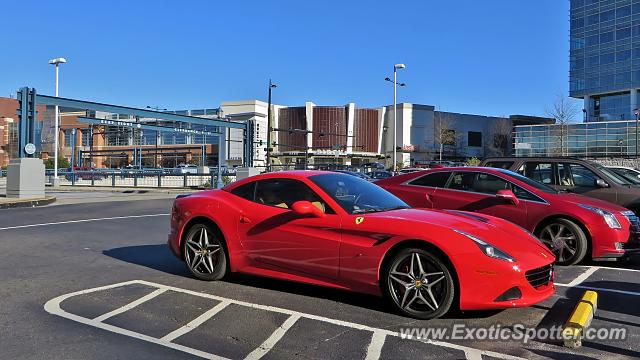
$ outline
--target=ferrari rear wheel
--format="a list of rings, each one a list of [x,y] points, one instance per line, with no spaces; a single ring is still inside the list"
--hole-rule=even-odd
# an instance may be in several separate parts
[[[183,257],[186,264],[193,275],[199,279],[210,281],[222,279],[226,275],[227,269],[227,261],[225,249],[222,242],[221,234],[210,226],[205,224],[196,224],[190,228],[183,242]]]
[[[453,279],[448,267],[442,260],[425,250],[417,248],[408,248],[400,251],[387,263],[382,279],[383,291],[397,311],[405,315],[420,319],[430,319],[437,318],[448,312],[453,304],[455,288]]]
[[[569,220],[560,218],[553,220],[542,228],[538,235],[540,240],[555,254],[557,265],[573,265],[578,263],[583,260],[586,255],[588,246],[588,240],[583,230],[576,224]]]

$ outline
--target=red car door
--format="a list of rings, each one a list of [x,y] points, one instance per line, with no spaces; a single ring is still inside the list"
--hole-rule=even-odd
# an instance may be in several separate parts
[[[437,189],[432,197],[435,208],[450,209],[483,213],[505,219],[523,227],[527,227],[527,205],[523,200],[516,205],[495,196],[498,190],[506,189],[511,190],[511,183],[494,175],[486,173],[474,171],[455,171],[445,189]]]
[[[238,231],[242,245],[253,266],[264,268],[294,272],[313,277],[338,278],[339,252],[341,237],[341,218],[314,192],[306,185],[299,180],[277,178],[257,181],[253,206],[244,206],[239,220]],[[326,217],[302,217],[291,210],[292,203],[305,199],[325,211]]]

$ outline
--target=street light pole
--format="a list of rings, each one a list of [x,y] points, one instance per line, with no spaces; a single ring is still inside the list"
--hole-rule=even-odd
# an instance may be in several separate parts
[[[54,144],[54,171],[53,186],[55,187],[59,185],[58,174],[58,166],[59,129],[59,108],[57,104],[55,107]],[[59,64],[66,63],[66,59],[61,57],[49,60],[49,64],[55,65],[55,96],[58,97],[59,95]]]
[[[397,78],[397,69],[404,69],[406,65],[399,63],[401,64],[394,64],[394,72],[393,85],[394,89],[393,110],[393,153],[392,157],[393,161],[392,169],[395,174],[397,167],[397,162],[396,158],[397,154],[397,85],[398,87]],[[389,77],[384,79],[387,81],[390,81]],[[403,82],[400,86],[406,86]]]
[[[271,171],[271,134],[272,130],[271,119],[272,95],[272,89],[278,86],[272,83],[272,79],[269,79],[268,94],[268,98],[267,121],[267,136],[266,159],[266,171],[269,172]]]
[[[159,137],[159,132],[160,131],[156,130],[155,135],[155,146],[154,163],[154,167],[158,169],[158,147]],[[156,111],[167,111],[167,109],[165,108],[161,108],[157,106],[145,106],[149,109],[152,109]],[[158,120],[156,117],[155,125],[157,126],[158,124]]]
[[[393,165],[392,167],[394,175],[396,173],[397,165],[397,158],[396,160],[397,154],[397,68],[394,64],[394,93],[393,116]]]

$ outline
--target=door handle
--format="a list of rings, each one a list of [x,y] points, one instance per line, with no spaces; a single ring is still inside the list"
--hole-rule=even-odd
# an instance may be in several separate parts
[[[240,222],[243,223],[251,223],[251,220],[247,217],[243,215],[242,217],[241,215]]]

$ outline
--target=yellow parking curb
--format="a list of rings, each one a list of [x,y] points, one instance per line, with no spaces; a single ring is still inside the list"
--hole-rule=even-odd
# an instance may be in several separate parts
[[[597,307],[598,294],[594,291],[589,290],[585,292],[565,325],[563,332],[564,346],[574,348],[581,346],[581,341],[585,330],[591,323],[596,311]]]

